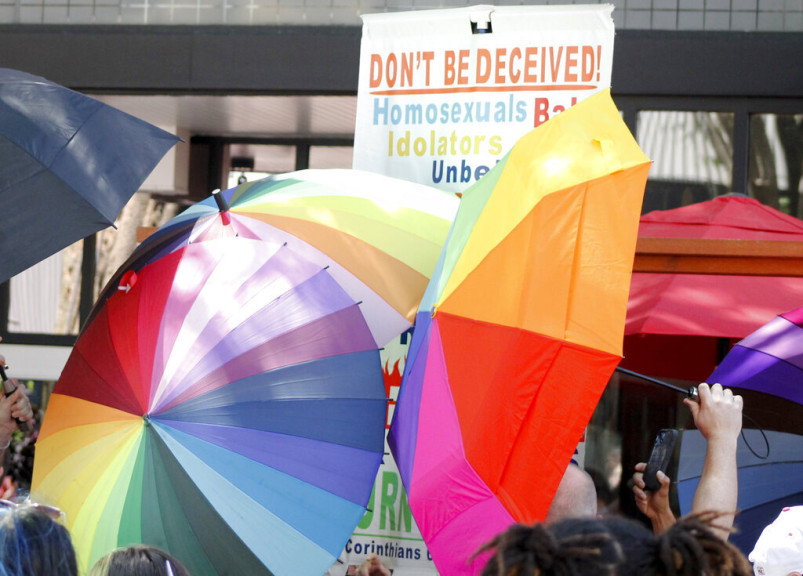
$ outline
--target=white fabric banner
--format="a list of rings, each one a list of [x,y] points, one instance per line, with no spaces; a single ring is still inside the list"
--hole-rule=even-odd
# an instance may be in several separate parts
[[[481,6],[452,9],[365,15],[361,50],[353,167],[400,178],[459,193],[484,175],[525,133],[579,101],[611,85],[614,30],[611,5],[533,6]],[[338,563],[328,571],[335,576],[351,574],[372,553],[377,554],[396,576],[431,576],[438,573],[412,517],[399,473],[386,444],[386,454],[376,480],[369,510],[349,541]],[[391,418],[406,358],[408,334],[382,351],[389,397],[388,424]]]
[[[568,107],[610,85],[612,67],[614,31],[611,5],[575,5],[567,6],[478,6],[455,9],[364,15],[363,21],[353,167],[459,192],[484,175],[522,135]]]

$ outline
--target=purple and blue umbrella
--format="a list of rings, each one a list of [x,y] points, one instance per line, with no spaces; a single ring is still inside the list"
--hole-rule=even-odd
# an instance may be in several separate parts
[[[320,575],[334,562],[363,515],[383,453],[386,398],[378,347],[360,304],[342,287],[313,248],[284,232],[263,228],[259,239],[233,235],[220,214],[204,234],[145,261],[136,269],[122,274],[118,289],[102,303],[80,336],[51,397],[37,445],[32,497],[63,509],[83,572],[110,550],[137,542],[157,546],[178,557],[194,575]]]
[[[745,554],[749,554],[764,527],[773,521],[783,507],[803,504],[803,438],[795,433],[750,428],[744,430],[744,440],[740,440],[737,449],[738,481],[738,512],[734,524],[737,531],[728,539]],[[680,512],[685,515],[691,512],[694,495],[702,472],[707,443],[698,430],[683,430],[680,450],[677,479],[677,490]],[[766,446],[770,446],[769,454]]]
[[[803,504],[803,444],[801,420],[803,416],[803,307],[776,317],[737,343],[706,381],[719,384],[745,396],[745,414],[751,418],[747,423],[753,427],[745,428],[737,450],[738,480],[738,513],[735,519],[736,533],[730,538],[746,555],[751,551],[763,528],[774,520],[783,506]],[[704,463],[706,443],[697,430],[683,431],[680,453],[677,488],[681,514],[690,512],[694,495]],[[762,429],[754,427],[757,422]]]
[[[708,382],[721,384],[725,387],[735,387],[757,391],[781,397],[798,404],[803,404],[803,307],[778,316],[737,343],[710,376]]]

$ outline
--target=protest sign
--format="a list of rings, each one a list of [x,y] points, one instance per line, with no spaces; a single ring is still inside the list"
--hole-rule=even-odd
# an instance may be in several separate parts
[[[614,30],[610,5],[576,6],[478,6],[455,9],[365,15],[361,51],[353,168],[368,170],[458,192],[475,182],[506,154],[522,135],[579,101],[611,85]]]

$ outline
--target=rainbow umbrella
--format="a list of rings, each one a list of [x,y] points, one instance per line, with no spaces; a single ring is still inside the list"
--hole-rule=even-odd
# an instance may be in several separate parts
[[[536,522],[544,518],[558,484],[612,371],[620,360],[627,299],[643,193],[650,165],[624,124],[607,90],[579,103],[523,137],[499,164],[465,193],[441,258],[419,309],[389,439],[419,528],[441,575],[478,574],[483,561],[469,561],[480,546],[514,522]]]
[[[241,185],[214,195],[188,209],[165,225],[143,243],[127,264],[126,269],[135,269],[147,260],[172,249],[188,240],[207,237],[220,229],[214,225],[221,210],[237,235],[250,238],[259,238],[278,229],[303,240],[326,256],[330,271],[363,308],[377,342],[382,346],[412,325],[416,310],[429,280],[457,209],[458,199],[455,195],[434,188],[368,172],[344,169],[306,170],[273,176]],[[102,301],[114,290],[110,289],[100,296]]]
[[[51,397],[37,445],[32,497],[63,509],[83,572],[109,550],[133,543],[153,544],[177,556],[194,575],[320,575],[335,561],[365,509],[383,453],[386,401],[378,348],[360,303],[354,300],[325,265],[303,256],[311,247],[281,232],[262,230],[262,238],[224,237],[234,231],[218,217],[206,230],[218,229],[215,235],[184,244],[123,275],[118,289],[98,308],[78,339]]]
[[[430,276],[456,207],[456,197],[429,188],[371,174],[342,170],[301,172],[276,177],[227,191],[191,208],[151,235],[116,273],[99,298],[52,395],[37,447],[33,486],[35,497],[64,509],[84,569],[110,548],[143,541],[168,550],[185,562],[193,574],[320,574],[333,563],[364,512],[383,450],[386,399],[377,345],[409,327],[409,319],[386,300],[418,302],[425,288],[415,275]],[[299,217],[299,234],[327,226],[340,232],[322,231],[307,235],[319,248],[261,218],[271,205],[277,212],[294,206],[311,216],[308,222]],[[387,289],[392,297],[377,296],[371,286]],[[379,272],[398,276],[376,280],[369,272]],[[390,241],[416,248],[413,256]]]

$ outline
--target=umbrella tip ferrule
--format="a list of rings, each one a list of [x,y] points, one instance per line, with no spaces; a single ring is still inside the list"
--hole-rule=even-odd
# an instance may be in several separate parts
[[[224,197],[219,189],[212,192],[212,195],[218,207],[222,217],[224,225],[228,225],[230,222],[230,218],[227,212],[229,211],[229,207],[228,203]]]

